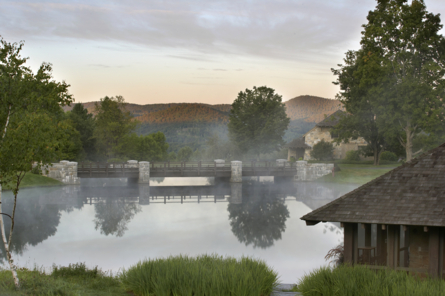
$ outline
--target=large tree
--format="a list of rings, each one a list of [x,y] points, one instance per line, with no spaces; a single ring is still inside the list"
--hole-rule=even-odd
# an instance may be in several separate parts
[[[338,76],[337,81],[333,84],[340,85],[340,90],[339,97],[341,102],[347,113],[339,119],[339,123],[335,127],[332,132],[339,136],[334,140],[338,143],[343,142],[349,142],[350,139],[356,140],[359,136],[365,139],[373,153],[374,159],[374,165],[379,165],[379,156],[385,146],[385,137],[384,132],[378,123],[382,119],[378,114],[379,110],[378,105],[374,103],[383,95],[383,90],[380,85],[384,79],[384,71],[375,56],[366,54],[362,49],[357,51],[348,51],[344,60],[344,65],[340,64],[338,69],[332,69],[333,73]]]
[[[228,127],[230,140],[243,152],[252,152],[258,155],[261,153],[268,153],[280,149],[284,144],[283,137],[290,121],[286,114],[286,108],[282,101],[282,97],[275,93],[274,89],[264,86],[260,87],[253,87],[252,91],[246,88],[245,92],[240,92],[231,107]]]
[[[22,58],[20,54],[24,43],[9,43],[0,38],[0,230],[6,254],[16,287],[20,286],[10,250],[11,242],[14,226],[17,197],[20,184],[26,172],[30,171],[32,163],[36,162],[40,165],[49,163],[60,156],[62,143],[67,140],[67,130],[72,130],[64,119],[64,115],[61,106],[71,103],[74,99],[68,92],[69,85],[52,80],[52,68],[50,64],[43,63],[35,74],[25,65],[27,58]],[[14,204],[11,214],[3,213],[1,205],[1,188],[6,184],[11,187],[14,195]],[[12,219],[8,237],[6,237],[4,219]]]
[[[427,12],[423,0],[414,0],[409,3],[405,0],[379,0],[376,9],[368,14],[368,23],[363,26],[361,45],[364,55],[370,57],[378,63],[379,67],[378,71],[384,75],[378,86],[381,95],[373,101],[379,121],[379,127],[385,130],[387,134],[400,134],[399,139],[401,143],[405,148],[407,160],[411,160],[413,155],[413,138],[421,132],[429,132],[442,122],[443,118],[445,76],[445,38],[438,33],[442,28],[439,15]]]
[[[106,159],[116,157],[122,149],[122,146],[125,145],[125,138],[133,132],[136,127],[137,123],[133,118],[130,112],[126,110],[124,98],[121,96],[111,97],[105,96],[100,102],[95,104],[96,122],[94,133],[94,137],[96,141],[96,148],[99,154]]]
[[[74,105],[73,109],[67,113],[68,118],[70,119],[73,126],[80,134],[80,139],[82,146],[83,151],[86,158],[91,160],[95,158],[95,140],[93,136],[94,129],[95,125],[95,121],[93,116],[83,105],[79,103]]]

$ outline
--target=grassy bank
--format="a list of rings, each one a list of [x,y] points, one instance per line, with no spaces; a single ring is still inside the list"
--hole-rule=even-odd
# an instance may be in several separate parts
[[[349,295],[372,296],[436,296],[445,295],[445,281],[438,279],[419,279],[419,277],[411,275],[405,272],[399,272],[392,270],[383,270],[375,271],[360,265],[352,266],[343,266],[333,269],[325,267],[318,269],[303,277],[293,290],[302,293],[303,296],[332,296]]]
[[[356,184],[361,185],[366,183],[386,173],[391,170],[400,165],[400,163],[394,163],[377,166],[373,166],[372,164],[361,163],[351,164],[344,164],[340,163],[336,165],[338,165],[341,171],[335,173],[335,175],[330,174],[323,177],[317,180],[317,182],[324,182],[346,184]]]
[[[18,275],[21,285],[21,289],[16,291],[10,270],[0,270],[0,295],[22,296],[35,295],[55,295],[72,296],[76,295],[101,296],[111,295],[109,296],[128,295],[121,284],[119,278],[103,272],[96,268],[90,269],[86,268],[84,264],[74,264],[67,267],[54,267],[51,273],[47,274],[42,270],[37,268],[32,270],[24,269],[18,270]]]
[[[20,185],[20,189],[22,188],[33,187],[54,186],[60,186],[64,185],[63,183],[57,180],[28,172],[23,179]],[[3,190],[10,190],[10,186],[7,185],[3,187]]]
[[[103,296],[107,295],[166,296],[176,295],[185,296],[201,295],[212,296],[269,296],[279,280],[277,274],[262,261],[244,257],[239,259],[214,255],[205,255],[197,257],[178,256],[165,259],[146,260],[135,265],[115,276],[102,272],[99,268],[87,269],[83,263],[75,264],[65,267],[54,267],[49,274],[40,269],[29,270],[24,268],[17,271],[21,284],[21,290],[16,292],[10,270],[0,270],[0,295],[22,296],[33,295],[64,295],[68,296],[88,295]]]

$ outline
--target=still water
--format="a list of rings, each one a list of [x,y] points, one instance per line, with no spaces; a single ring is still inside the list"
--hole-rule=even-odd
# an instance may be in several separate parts
[[[84,262],[91,267],[98,265],[104,270],[118,271],[146,258],[164,257],[182,254],[195,255],[210,253],[239,257],[245,255],[262,259],[279,273],[281,282],[294,283],[307,272],[326,263],[323,256],[342,241],[342,230],[337,224],[321,223],[315,226],[306,226],[300,217],[354,189],[354,185],[321,184],[313,183],[290,183],[274,184],[273,178],[245,179],[242,184],[217,183],[211,178],[167,178],[152,180],[150,186],[127,183],[127,179],[82,179],[82,186],[24,189],[19,193],[12,247],[15,261],[19,266],[32,267],[36,265],[45,267],[80,262]],[[12,206],[12,193],[5,192],[3,204],[4,211],[10,213]],[[4,248],[0,257],[4,258]]]

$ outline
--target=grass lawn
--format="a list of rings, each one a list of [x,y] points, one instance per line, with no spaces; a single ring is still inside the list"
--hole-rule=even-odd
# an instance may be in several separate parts
[[[25,176],[21,183],[20,188],[32,187],[53,186],[60,186],[64,185],[63,183],[54,179],[39,175],[28,172]],[[7,185],[3,187],[3,190],[7,190],[11,188]]]
[[[361,185],[366,183],[388,172],[394,168],[401,165],[400,163],[387,164],[378,166],[367,164],[362,164],[359,163],[355,164],[338,164],[341,170],[342,171],[336,172],[334,177],[332,174],[327,175],[317,180],[317,182],[324,182],[344,184],[357,184]]]

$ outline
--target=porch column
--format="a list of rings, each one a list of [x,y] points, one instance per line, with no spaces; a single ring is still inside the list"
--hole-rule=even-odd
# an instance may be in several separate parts
[[[347,263],[353,265],[354,263],[354,240],[355,228],[357,228],[357,224],[355,223],[344,223],[344,263]]]
[[[440,274],[440,268],[439,270],[440,265],[439,258],[440,258],[439,254],[440,250],[440,237],[439,228],[435,227],[428,227],[429,239],[429,268],[428,272],[430,277],[434,278],[438,278]]]

